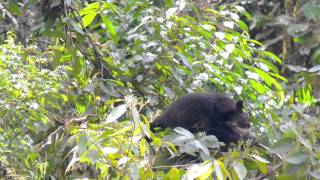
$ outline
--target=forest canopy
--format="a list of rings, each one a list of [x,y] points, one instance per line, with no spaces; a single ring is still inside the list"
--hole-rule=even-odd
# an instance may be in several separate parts
[[[0,178],[9,179],[220,179],[320,179],[320,45],[319,33],[320,3],[312,0],[276,1],[253,0],[249,1],[186,1],[118,0],[99,1],[37,0],[21,1],[12,0],[0,2],[0,20]],[[149,127],[166,109],[173,102],[183,95],[192,93],[220,93],[241,103],[241,108],[250,118],[251,133],[254,138],[227,146],[213,135],[202,132],[191,132],[181,127],[153,130]]]

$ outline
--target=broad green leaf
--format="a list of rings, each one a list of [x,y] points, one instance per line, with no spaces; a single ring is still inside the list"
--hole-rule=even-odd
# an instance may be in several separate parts
[[[156,137],[153,137],[152,140],[152,144],[154,144],[157,148],[161,147],[162,143],[161,139]]]
[[[238,23],[239,26],[243,31],[248,32],[249,32],[249,29],[246,23],[240,20]]]
[[[252,155],[252,156],[254,159],[255,164],[259,167],[260,171],[265,175],[267,174],[267,169],[268,171],[267,164],[268,162],[269,164],[269,161],[261,157],[256,155]]]
[[[89,95],[86,96],[84,95],[80,96],[79,96],[76,102],[76,106],[77,112],[81,114],[86,112],[88,104],[90,104],[91,96]]]
[[[310,20],[316,20],[320,19],[320,6],[319,4],[311,3],[313,2],[310,2],[306,3],[303,7],[303,12],[305,17],[306,17]]]
[[[215,162],[219,164],[220,169],[222,170],[222,174],[225,180],[226,179],[230,179],[231,177],[230,173],[227,169],[224,163],[220,160],[215,160]]]
[[[208,161],[201,164],[202,165],[197,164],[192,166],[189,168],[188,169],[185,175],[186,178],[190,178],[193,179],[198,178],[202,180],[203,178],[203,180],[209,177],[213,171],[213,163]]]
[[[262,84],[257,81],[253,80],[250,79],[249,82],[254,89],[260,94],[263,94],[268,90],[268,86],[267,88],[266,86]]]
[[[277,66],[271,62],[267,60],[260,58],[259,61],[268,67],[268,69],[272,71],[273,72],[278,74],[279,72],[279,70]]]
[[[298,165],[299,164],[303,163],[307,160],[308,156],[309,155],[304,152],[297,152],[295,153],[290,153],[287,158],[286,161],[292,164]]]
[[[279,141],[271,146],[269,151],[272,153],[277,154],[287,153],[288,152],[294,149],[294,145],[293,145],[291,140],[289,139],[283,139]]]
[[[166,6],[166,7],[171,8],[174,4],[175,1],[173,0],[165,0]]]
[[[174,180],[181,179],[181,175],[179,169],[175,168],[171,168],[168,173],[166,177],[167,177],[168,180]]]
[[[232,164],[234,165],[232,166],[237,175],[240,180],[245,179],[245,178],[247,174],[247,170],[243,164],[236,161]]]
[[[121,104],[123,105],[120,105],[116,107],[113,109],[112,110],[109,114],[106,120],[106,123],[110,123],[115,121],[125,113],[127,109],[127,105],[125,104]]]
[[[270,163],[267,159],[263,158],[260,156],[256,155],[252,155],[253,158],[261,162],[266,163]]]
[[[92,3],[90,4],[86,7],[80,11],[80,15],[82,16],[86,14],[90,14],[95,13],[98,11],[99,7],[99,2],[94,2],[96,3]]]
[[[181,127],[178,127],[173,130],[178,133],[179,134],[180,134],[189,138],[194,138],[194,135],[189,131],[188,130]]]
[[[91,13],[86,15],[82,17],[82,20],[84,27],[88,27],[92,22],[96,16],[97,14],[97,12],[93,13]]]

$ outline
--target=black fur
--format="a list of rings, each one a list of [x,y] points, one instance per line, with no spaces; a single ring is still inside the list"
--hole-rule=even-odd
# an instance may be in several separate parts
[[[164,128],[169,127],[169,128],[182,127],[192,132],[204,131],[207,134],[215,135],[219,140],[228,144],[237,142],[241,139],[248,139],[250,136],[250,122],[247,114],[242,111],[243,105],[242,101],[237,102],[225,95],[212,93],[194,93],[192,94],[188,94],[181,97],[176,101],[172,103],[162,115],[151,124],[151,128],[160,127]]]

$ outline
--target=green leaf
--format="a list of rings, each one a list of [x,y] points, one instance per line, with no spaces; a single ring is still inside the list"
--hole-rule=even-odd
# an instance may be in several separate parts
[[[174,180],[181,179],[181,175],[179,169],[175,168],[171,168],[166,176],[168,180]]]
[[[253,158],[261,162],[266,163],[271,163],[269,161],[265,159],[260,156],[256,155],[252,155],[252,157],[255,157]]]
[[[310,2],[306,3],[303,7],[303,12],[305,17],[306,17],[310,20],[315,20],[320,19],[320,5],[312,3],[313,2]]]
[[[90,25],[96,16],[97,14],[97,12],[93,12],[95,13],[91,13],[86,15],[82,17],[82,21],[85,28],[86,27]]]
[[[82,76],[85,71],[85,61],[83,57],[80,58],[79,58],[74,62],[73,66],[73,70],[72,75],[76,77],[78,76]]]
[[[237,175],[240,180],[245,179],[245,178],[247,174],[247,170],[243,164],[236,161],[232,164],[234,165],[232,166]]]
[[[92,3],[90,4],[85,8],[80,11],[80,15],[82,16],[88,14],[96,13],[98,11],[99,7],[99,2],[94,2],[96,3]]]
[[[238,23],[238,24],[240,28],[241,29],[246,32],[249,32],[249,29],[246,23],[240,20]]]
[[[297,152],[295,153],[290,153],[287,158],[286,161],[292,164],[297,165],[303,163],[307,160],[308,156],[309,155],[304,152]]]
[[[140,142],[140,155],[142,158],[145,154],[146,148],[146,140],[143,138]]]
[[[207,161],[199,165],[197,164],[192,166],[189,168],[188,169],[185,175],[187,177],[192,179],[199,178],[200,180],[204,180],[206,179],[212,174],[213,170],[213,163],[209,161]]]
[[[108,19],[106,15],[100,14],[101,19],[102,17],[103,22],[107,29],[111,37],[116,44],[118,41],[118,36],[114,26],[113,26],[112,22]]]
[[[165,0],[165,3],[167,8],[171,8],[174,4],[174,0]]]
[[[91,98],[91,96],[87,95],[82,95],[78,97],[76,102],[76,106],[77,112],[79,112],[81,114],[86,112],[88,104],[90,104]]]
[[[194,138],[194,135],[189,131],[181,127],[178,127],[174,129],[175,133],[176,131],[177,133],[189,138]]]
[[[215,162],[219,164],[220,169],[222,170],[222,174],[224,179],[230,179],[231,177],[230,173],[229,172],[223,162],[219,160],[215,160]]]
[[[220,166],[219,162],[216,160],[214,160],[214,170],[216,175],[218,179],[219,180],[223,180],[224,178],[223,171],[222,173],[222,168]]]
[[[123,105],[120,105],[116,107],[113,109],[112,110],[109,114],[106,120],[106,123],[110,123],[115,121],[125,113],[127,109],[127,105],[125,104],[121,104]]]
[[[265,85],[262,84],[257,81],[253,80],[250,79],[249,82],[254,89],[260,94],[264,94],[268,89]]]
[[[252,156],[254,159],[255,164],[259,167],[260,171],[265,175],[267,174],[267,169],[268,171],[267,164],[268,162],[269,164],[269,161],[261,157],[256,155],[252,155]]]
[[[9,12],[18,16],[22,16],[23,14],[23,13],[17,3],[14,3],[10,2],[8,9]]]
[[[276,154],[279,154],[286,153],[294,149],[294,145],[293,145],[291,140],[289,139],[283,139],[279,141],[271,146],[269,152]]]

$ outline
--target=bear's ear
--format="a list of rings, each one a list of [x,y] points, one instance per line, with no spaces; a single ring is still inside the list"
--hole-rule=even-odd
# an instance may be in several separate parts
[[[244,101],[240,100],[238,102],[237,100],[236,107],[237,107],[237,111],[242,112],[243,108],[243,102]]]

